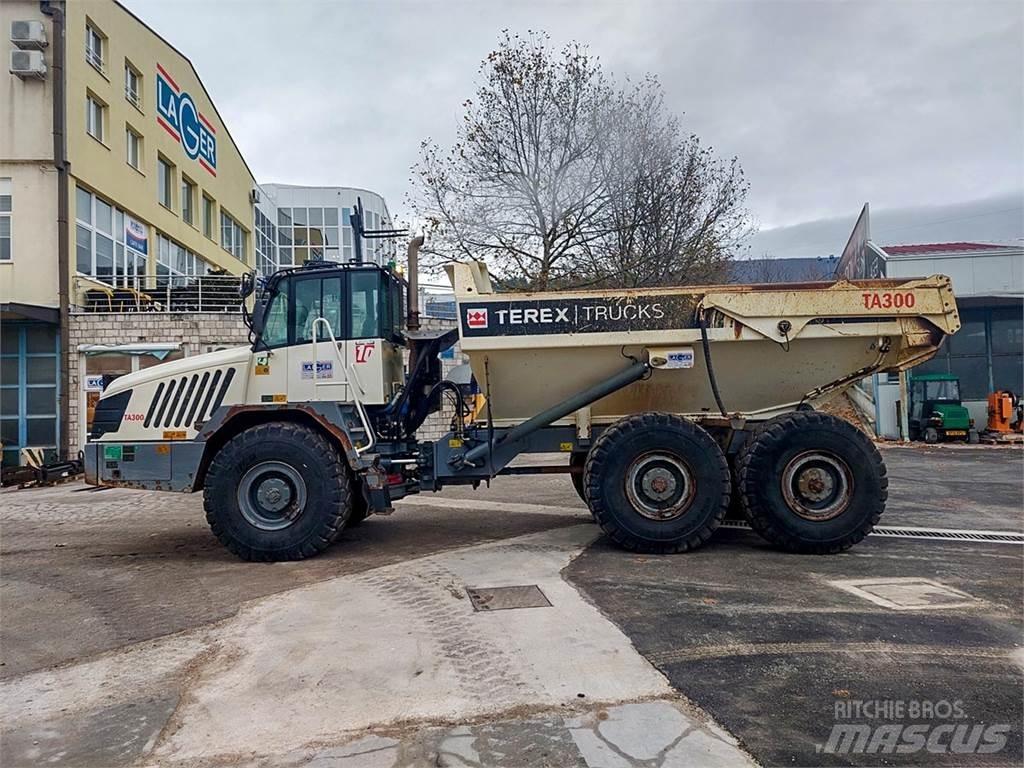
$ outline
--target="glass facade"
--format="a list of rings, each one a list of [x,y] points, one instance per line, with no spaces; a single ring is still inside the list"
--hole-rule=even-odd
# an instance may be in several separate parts
[[[1024,315],[1020,307],[1001,307],[960,309],[962,327],[958,333],[950,337],[933,359],[915,368],[914,373],[942,372],[955,374],[960,380],[961,397],[965,400],[985,400],[991,391],[1008,390],[1018,394],[1024,392]]]
[[[157,260],[156,264],[157,282],[158,287],[186,285],[189,277],[202,276],[208,273],[208,264],[203,259],[179,244],[162,235],[157,234]]]
[[[127,245],[126,241],[125,212],[81,187],[76,187],[76,262],[77,272],[115,286],[139,288],[146,271],[147,255]]]

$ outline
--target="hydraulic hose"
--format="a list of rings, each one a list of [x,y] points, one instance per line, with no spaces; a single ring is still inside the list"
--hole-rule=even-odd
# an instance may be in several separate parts
[[[717,383],[716,377],[714,372],[706,323],[703,311],[701,311],[698,318],[700,329],[705,362],[709,381],[713,396],[722,416],[727,417],[727,412],[722,400]]]

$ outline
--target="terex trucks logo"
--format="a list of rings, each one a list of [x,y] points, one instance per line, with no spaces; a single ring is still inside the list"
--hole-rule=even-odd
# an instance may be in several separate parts
[[[650,297],[620,296],[568,299],[493,301],[463,305],[463,335],[467,337],[615,332],[625,332],[647,330],[664,330],[696,327],[694,312],[698,297],[691,294],[665,294]]]
[[[480,308],[476,309],[466,309],[466,321],[467,327],[472,329],[487,328],[488,324],[488,310],[485,308]]]
[[[185,153],[190,159],[195,160],[210,173],[216,177],[216,129],[200,112],[190,94],[181,90],[171,76],[158,63],[157,68],[157,121],[174,139],[180,143]]]

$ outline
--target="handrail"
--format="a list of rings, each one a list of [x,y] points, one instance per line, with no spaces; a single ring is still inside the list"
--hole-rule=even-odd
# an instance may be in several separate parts
[[[332,344],[335,354],[345,378],[344,384],[351,390],[352,398],[364,431],[368,440],[367,444],[361,447],[353,445],[357,455],[361,455],[375,446],[376,440],[375,434],[356,389],[363,390],[361,383],[353,374],[342,355],[332,328],[328,320],[321,316],[314,320],[311,328],[314,357],[313,364],[313,376],[314,394],[316,394],[318,387],[324,385],[320,380],[317,374],[317,368],[319,360],[319,341],[317,337],[317,328],[320,323],[324,324]]]

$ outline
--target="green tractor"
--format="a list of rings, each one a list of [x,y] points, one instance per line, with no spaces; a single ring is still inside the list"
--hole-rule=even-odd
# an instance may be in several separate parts
[[[958,378],[954,375],[941,373],[929,373],[911,376],[910,385],[909,431],[911,440],[921,440],[929,444],[958,439],[971,443],[979,443],[979,437],[968,411],[961,403]]]

